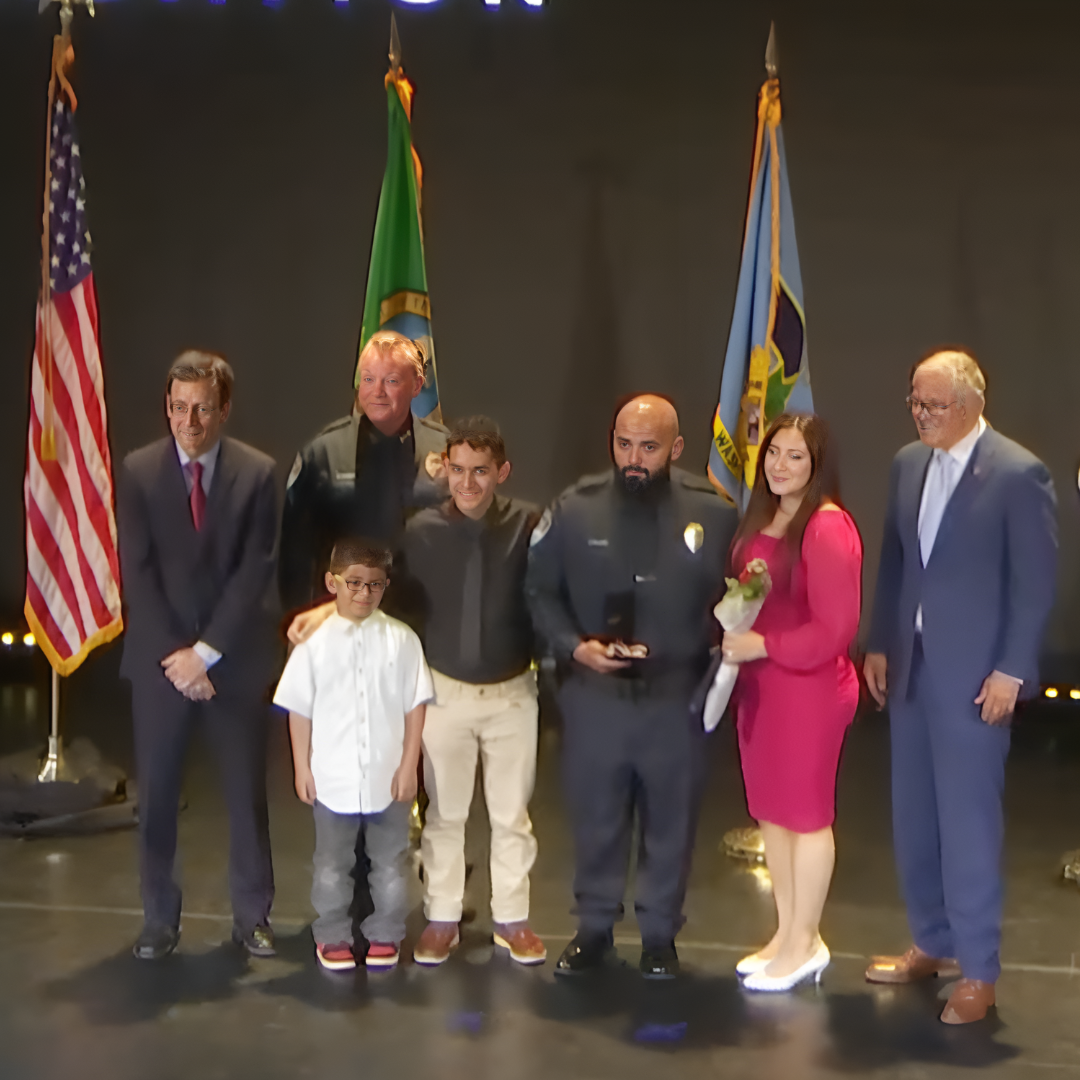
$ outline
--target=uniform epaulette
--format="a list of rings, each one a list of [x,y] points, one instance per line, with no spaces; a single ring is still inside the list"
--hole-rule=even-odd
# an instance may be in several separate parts
[[[352,416],[345,416],[331,422],[318,432],[320,436],[336,431],[349,426],[352,422]]]
[[[599,489],[611,481],[613,473],[609,472],[585,475],[564,491],[564,495],[590,492]]]
[[[672,474],[673,478],[677,479],[682,486],[688,489],[707,492],[711,494],[717,494],[715,489],[706,476],[702,476],[679,469],[673,469]]]
[[[449,428],[443,424],[426,417],[422,418],[414,417],[414,422],[426,427],[435,432],[444,436],[450,435]]]

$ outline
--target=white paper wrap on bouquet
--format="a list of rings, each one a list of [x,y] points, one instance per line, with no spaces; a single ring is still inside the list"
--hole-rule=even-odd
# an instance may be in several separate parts
[[[705,699],[703,714],[703,724],[706,731],[711,732],[717,727],[729,702],[741,665],[724,660],[720,665]],[[766,598],[765,594],[751,601],[736,595],[724,597],[714,608],[714,615],[726,631],[742,634],[751,630]]]

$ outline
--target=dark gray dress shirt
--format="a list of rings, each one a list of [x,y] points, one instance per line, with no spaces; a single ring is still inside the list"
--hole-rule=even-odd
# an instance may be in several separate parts
[[[429,666],[454,679],[475,684],[490,684],[511,679],[528,669],[533,655],[532,627],[525,596],[525,577],[530,536],[540,516],[540,509],[530,504],[497,496],[485,517],[477,522],[461,514],[451,500],[419,512],[407,523],[403,567],[395,569],[395,585],[408,590],[415,624],[422,637]]]

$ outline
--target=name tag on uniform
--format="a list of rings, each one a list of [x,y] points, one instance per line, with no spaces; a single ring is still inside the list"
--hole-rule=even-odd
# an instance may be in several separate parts
[[[356,476],[355,471],[345,472],[335,470],[335,479],[339,481],[354,481]]]
[[[593,547],[609,547],[609,539],[597,539],[589,538],[587,541],[588,546]]]

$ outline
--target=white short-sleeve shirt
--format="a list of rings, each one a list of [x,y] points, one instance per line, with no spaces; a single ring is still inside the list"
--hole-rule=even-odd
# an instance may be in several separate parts
[[[333,613],[306,642],[296,646],[289,658],[273,698],[276,705],[312,720],[312,769],[318,801],[337,814],[374,814],[384,810],[391,804],[391,781],[402,760],[405,714],[420,705],[434,700],[432,681],[418,637],[407,625],[377,610],[360,624]]]

